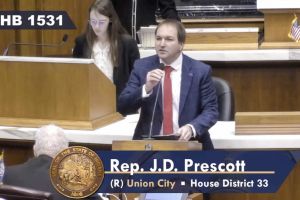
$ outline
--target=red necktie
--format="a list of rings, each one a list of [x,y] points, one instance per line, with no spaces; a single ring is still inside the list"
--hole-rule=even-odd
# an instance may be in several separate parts
[[[172,112],[172,85],[170,75],[172,70],[171,66],[166,66],[165,68],[165,72],[163,94],[163,117],[164,115],[163,122],[163,134],[165,135],[172,134],[173,132],[173,121],[172,117],[173,113]]]

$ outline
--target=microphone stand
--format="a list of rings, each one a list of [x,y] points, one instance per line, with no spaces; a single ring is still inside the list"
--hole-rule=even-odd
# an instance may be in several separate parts
[[[153,124],[154,116],[155,112],[158,99],[159,94],[161,87],[161,82],[160,80],[158,87],[158,89],[156,93],[156,96],[153,108],[153,110],[151,118],[150,126],[148,136],[148,138],[144,138],[148,140],[152,140],[155,138],[152,138],[152,134]],[[159,69],[163,70],[165,69],[165,65],[162,63],[160,63],[158,67]]]
[[[8,56],[9,50],[10,47],[13,46],[18,46],[16,45],[25,46],[23,45],[28,46],[37,46],[52,47],[58,47],[62,45],[67,41],[68,37],[68,36],[66,33],[63,37],[62,41],[58,44],[45,44],[37,43],[39,44],[31,43],[13,43],[9,44],[7,48],[6,47],[2,55],[4,56]]]
[[[161,81],[158,86],[157,94],[155,100],[154,104],[153,109],[151,120],[150,125],[148,136],[148,138],[144,138],[148,140],[153,140],[152,135],[153,124],[154,116],[156,108],[157,103],[160,90],[161,86]]]

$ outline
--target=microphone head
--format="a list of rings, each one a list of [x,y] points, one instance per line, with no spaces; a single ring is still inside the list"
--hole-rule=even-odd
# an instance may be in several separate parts
[[[66,34],[64,34],[62,41],[65,42],[68,40],[68,35]]]
[[[160,63],[158,68],[162,70],[166,69],[165,68],[165,65],[162,63]]]

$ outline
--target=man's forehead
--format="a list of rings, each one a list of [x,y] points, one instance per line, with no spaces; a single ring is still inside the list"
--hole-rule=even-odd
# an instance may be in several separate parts
[[[157,30],[157,35],[161,35],[164,34],[162,35],[176,36],[177,34],[177,30],[175,26],[170,24],[164,24],[160,26]]]

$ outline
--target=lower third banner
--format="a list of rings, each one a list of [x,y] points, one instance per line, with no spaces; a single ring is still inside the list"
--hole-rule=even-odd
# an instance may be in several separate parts
[[[123,192],[136,193],[149,193],[162,192],[171,193],[180,192],[184,193],[197,192],[205,193],[224,192],[265,193],[272,193],[277,191],[296,163],[295,159],[289,151],[109,151],[100,151],[96,152],[103,163],[104,169],[103,180],[98,192],[105,193],[119,193]]]

